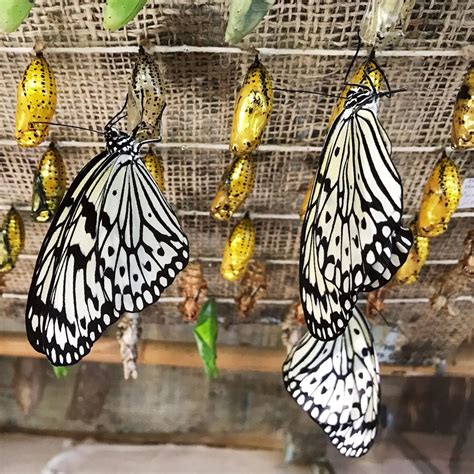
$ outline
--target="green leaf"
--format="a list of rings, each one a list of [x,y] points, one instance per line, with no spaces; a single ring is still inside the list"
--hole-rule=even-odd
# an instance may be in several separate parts
[[[216,313],[216,305],[215,300],[211,298],[203,305],[197,319],[197,321],[193,331],[196,341],[198,350],[204,365],[204,370],[207,376],[211,379],[217,378],[219,374],[216,364],[216,341],[218,334],[218,323]]]
[[[254,30],[275,2],[275,0],[230,0],[229,18],[225,34],[225,41],[231,44],[235,44],[239,42],[248,34]]]
[[[0,7],[0,33],[10,33],[16,30],[29,14],[34,2],[31,0],[2,0]]]
[[[67,376],[69,372],[69,368],[64,366],[52,366],[53,371],[57,379],[63,378]]]

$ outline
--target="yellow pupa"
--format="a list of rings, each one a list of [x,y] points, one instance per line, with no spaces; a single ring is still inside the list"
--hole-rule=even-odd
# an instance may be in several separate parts
[[[47,151],[43,155],[38,163],[33,182],[33,191],[31,207],[31,214],[34,219],[39,222],[47,222],[52,218],[58,207],[66,190],[66,169],[61,156],[54,144],[51,144]]]
[[[400,267],[395,275],[395,278],[398,283],[405,284],[411,284],[417,281],[422,268],[426,262],[429,252],[429,239],[416,234],[416,230],[413,225],[412,229],[414,240],[413,245],[410,250],[407,258],[404,264]]]
[[[474,65],[472,65],[464,77],[462,86],[457,96],[454,109],[451,136],[451,142],[453,147],[457,149],[468,148],[474,148]]]
[[[256,236],[256,230],[248,214],[248,212],[234,227],[226,243],[221,266],[221,273],[224,278],[230,281],[234,281],[240,279],[243,275],[249,261],[252,256],[254,248]]]
[[[145,166],[162,192],[166,191],[165,190],[165,186],[164,167],[162,158],[155,155],[153,151],[150,148],[148,152],[144,157],[143,160]]]
[[[4,273],[10,271],[15,265],[19,255],[24,246],[25,240],[25,233],[23,221],[21,216],[14,207],[11,207],[2,223],[0,245],[0,273]]]
[[[57,96],[57,91],[55,78],[52,70],[42,53],[38,53],[26,69],[22,77],[17,89],[16,128],[16,140],[21,146],[28,147],[33,147],[37,146],[45,140],[48,134],[48,123],[33,123],[36,122],[50,122],[55,112]]]
[[[383,79],[383,75],[380,68],[371,55],[356,71],[348,80],[348,84],[358,84],[372,88],[379,92],[380,90]],[[328,124],[329,128],[344,109],[347,95],[349,91],[355,89],[356,86],[347,84],[341,93],[334,109],[331,115]]]
[[[235,154],[239,156],[248,154],[256,149],[260,143],[261,138],[269,119],[271,113],[273,101],[272,81],[269,73],[256,56],[254,63],[250,67],[243,84],[239,92],[235,106],[233,120],[230,142],[230,150]]]
[[[439,235],[446,231],[451,216],[457,208],[461,195],[461,186],[462,184],[459,172],[454,162],[445,156],[438,161],[435,166],[425,185],[418,216],[417,227],[417,234],[424,237],[434,237]]]
[[[217,192],[211,204],[210,213],[217,220],[228,220],[246,199],[250,195],[255,181],[256,167],[255,159],[251,155],[236,156],[231,163],[226,169],[223,175]]]

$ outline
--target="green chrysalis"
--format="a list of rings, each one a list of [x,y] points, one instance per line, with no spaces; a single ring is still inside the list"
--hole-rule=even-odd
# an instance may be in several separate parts
[[[257,26],[275,2],[275,0],[230,0],[229,17],[225,34],[225,41],[231,44],[235,44],[239,42]]]
[[[198,350],[204,365],[204,370],[207,376],[211,379],[217,378],[219,374],[216,364],[216,341],[218,334],[218,323],[216,313],[216,305],[215,300],[211,298],[204,303],[198,316],[196,324],[193,330],[197,345]]]
[[[103,27],[109,30],[114,31],[119,29],[134,19],[135,17],[147,2],[147,0],[107,0],[104,10],[103,17]]]
[[[27,17],[34,3],[34,0],[2,0],[0,7],[0,32],[5,33],[10,33],[16,30],[19,26]]]
[[[67,376],[69,372],[69,368],[64,366],[51,366],[53,370],[54,374],[57,379],[63,378]]]

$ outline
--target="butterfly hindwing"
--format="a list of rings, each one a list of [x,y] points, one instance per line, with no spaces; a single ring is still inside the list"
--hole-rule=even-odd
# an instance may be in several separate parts
[[[406,259],[412,242],[411,233],[401,225],[403,204],[401,180],[391,160],[391,146],[387,135],[377,117],[375,95],[370,101],[367,97],[368,91],[357,93],[331,127],[322,154],[322,161],[304,220],[301,238],[300,271],[300,293],[308,329],[314,337],[326,340],[334,339],[344,331],[360,292],[378,288],[389,281]]]
[[[377,430],[380,391],[378,362],[369,326],[358,308],[354,307],[353,314],[343,334],[330,341],[319,341],[307,332],[294,347],[287,357],[283,365],[283,379],[285,387],[292,397],[325,432],[334,446],[345,456],[358,457],[366,453],[374,442]]]

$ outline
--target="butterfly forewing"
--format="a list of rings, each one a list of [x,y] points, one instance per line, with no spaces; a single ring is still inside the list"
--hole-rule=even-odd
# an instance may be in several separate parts
[[[33,347],[44,354],[56,365],[74,364],[90,351],[92,345],[110,324],[115,322],[124,311],[138,311],[157,300],[165,288],[171,284],[175,276],[188,262],[188,243],[173,212],[139,158],[133,139],[122,134],[122,145],[117,145],[90,161],[77,176],[62,201],[47,233],[38,257],[27,301],[26,322],[28,337]]]
[[[380,392],[378,363],[370,330],[359,309],[355,307],[351,318],[344,333],[332,341],[321,341],[316,339],[308,332],[294,347],[283,364],[283,378],[285,387],[292,397],[325,432],[334,446],[345,456],[358,457],[366,453],[374,442],[377,429]]]
[[[313,336],[326,340],[333,339],[343,332],[360,291],[375,289],[388,282],[405,260],[412,243],[411,232],[400,225],[403,209],[401,180],[390,158],[391,152],[390,142],[376,115],[376,96],[367,98],[368,91],[355,94],[350,106],[343,111],[330,129],[322,154],[322,161],[304,220],[301,238],[300,271],[300,292],[308,328]]]

